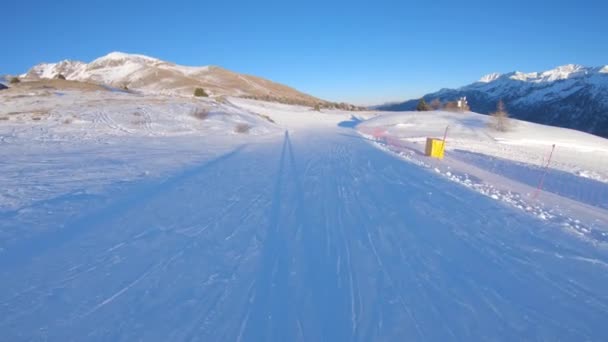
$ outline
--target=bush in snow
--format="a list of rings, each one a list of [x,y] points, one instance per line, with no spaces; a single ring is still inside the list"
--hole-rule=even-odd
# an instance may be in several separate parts
[[[209,115],[209,111],[207,109],[203,108],[195,108],[191,114],[194,118],[196,118],[200,120],[204,120],[208,118]]]
[[[225,95],[224,97],[223,95],[221,96],[219,96],[215,97],[215,101],[221,104],[228,104],[229,102]]]
[[[318,103],[314,105],[313,110],[319,112],[321,111],[320,103],[319,105]]]
[[[233,132],[245,134],[243,133],[248,133],[251,128],[251,126],[247,124],[243,123],[240,123],[236,125]]]
[[[21,82],[19,78],[17,77],[12,77],[10,80],[10,84],[16,84]]]
[[[458,103],[455,101],[449,101],[444,104],[443,109],[447,111],[451,111],[455,112],[460,110],[459,106],[458,108]]]
[[[205,91],[203,88],[195,88],[194,92],[194,96],[199,97],[207,97],[209,96]]]
[[[271,123],[275,123],[275,122],[270,116],[262,114],[258,114],[258,115],[266,120]]]
[[[430,111],[431,109],[431,108],[426,102],[424,99],[425,98],[421,98],[418,103],[416,107],[416,110],[419,111]]]
[[[458,112],[458,111],[463,112],[470,111],[470,106],[466,103],[461,103],[461,107],[459,107],[458,101],[449,101],[444,104],[443,109],[447,111]]]
[[[439,99],[435,98],[435,99],[431,101],[430,106],[433,110],[439,110],[441,107],[441,101]]]
[[[510,126],[510,120],[504,104],[502,100],[499,100],[496,111],[490,114],[491,116],[490,127],[500,132],[505,132],[509,130]]]
[[[66,80],[65,76],[62,74],[58,74],[56,77],[57,79],[62,80]]]

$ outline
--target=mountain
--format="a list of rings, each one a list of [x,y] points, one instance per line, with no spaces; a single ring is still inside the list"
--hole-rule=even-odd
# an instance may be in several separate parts
[[[0,90],[7,89],[8,89],[7,84],[9,84],[9,75],[0,75]]]
[[[240,74],[215,66],[207,66],[197,67],[183,66],[142,55],[114,52],[88,63],[66,60],[56,63],[45,63],[34,66],[25,74],[20,76],[27,80],[56,78],[60,74],[69,80],[100,84],[150,93],[192,96],[194,89],[200,87],[213,97],[222,95],[255,98],[288,103],[311,105],[319,103],[324,104],[330,103],[303,93],[287,86],[254,76]]]
[[[497,102],[502,99],[512,117],[538,123],[580,130],[608,138],[608,66],[596,67],[587,67],[570,64],[543,72],[533,72],[529,73],[515,72],[504,74],[495,73],[484,76],[477,82],[457,89],[442,89],[437,92],[424,95],[427,102],[437,98],[443,102],[455,100],[466,95],[471,110],[480,113],[489,113],[495,110]],[[414,110],[419,99],[415,99],[396,104],[380,105],[377,109],[392,111]]]

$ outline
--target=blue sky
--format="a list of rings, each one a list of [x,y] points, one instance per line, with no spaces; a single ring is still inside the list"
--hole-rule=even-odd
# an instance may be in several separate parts
[[[0,74],[24,72],[34,64],[69,59],[89,61],[113,51],[140,53],[186,65],[218,65],[236,71],[268,78],[325,99],[366,104],[413,98],[441,88],[465,85],[488,73],[514,71],[539,71],[570,63],[593,66],[608,64],[608,1],[487,1],[298,1],[117,1],[113,0],[45,1],[4,1],[0,8],[3,17],[2,52],[0,56]]]

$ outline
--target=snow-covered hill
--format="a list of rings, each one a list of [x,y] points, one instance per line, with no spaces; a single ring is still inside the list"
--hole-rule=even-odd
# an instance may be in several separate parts
[[[240,74],[215,66],[207,66],[197,67],[183,66],[142,55],[113,52],[88,63],[66,60],[56,63],[44,63],[35,66],[22,76],[26,79],[55,78],[62,74],[67,80],[104,84],[115,87],[134,89],[148,93],[165,94],[192,95],[195,88],[202,87],[212,95],[221,95],[260,98],[289,103],[305,104],[309,105],[327,102],[298,91],[287,86],[254,76]]]
[[[496,133],[487,129],[487,116],[471,113],[357,113],[329,110],[236,98],[221,102],[212,99],[139,94],[73,81],[43,80],[0,92],[0,205],[0,329],[3,341],[70,340],[119,341],[429,341],[528,340],[603,341],[608,334],[608,204],[606,139],[566,129],[516,122],[511,133]],[[446,159],[427,159],[421,152],[425,136],[441,136],[449,123]],[[551,143],[558,143],[541,194],[532,196]],[[239,122],[251,125],[249,134],[234,132]],[[195,117],[193,110],[207,108],[209,116]],[[570,172],[586,171],[591,179]],[[398,152],[407,162],[388,152]]]
[[[608,219],[608,140],[600,137],[574,130],[548,126],[512,119],[509,132],[499,132],[491,128],[491,119],[486,115],[470,112],[466,113],[439,111],[427,112],[403,112],[388,114],[384,113],[357,125],[357,130],[384,150],[392,152],[411,163],[428,168],[450,180],[514,207],[555,223],[582,236],[592,236],[591,230],[602,227],[602,239],[608,238],[605,228]],[[443,137],[446,131],[448,126],[445,158],[441,160],[425,157],[426,137]],[[536,188],[543,188],[542,195]]]
[[[528,73],[514,72],[503,74],[492,73],[483,77],[477,82],[457,89],[445,89],[423,96],[428,101],[438,99],[442,101],[452,101],[462,96],[466,96],[473,112],[488,113],[495,110],[497,101],[502,99],[506,104],[509,111],[514,117],[528,121],[580,130],[602,136],[608,137],[608,66],[594,67],[587,67],[571,64],[558,67],[549,71]],[[397,104],[391,104],[378,107],[384,110],[398,111],[415,109],[418,100],[411,100]]]

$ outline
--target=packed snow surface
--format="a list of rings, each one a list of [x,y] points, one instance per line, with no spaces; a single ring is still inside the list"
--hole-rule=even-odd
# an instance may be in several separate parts
[[[459,340],[603,340],[608,334],[608,268],[606,202],[606,140],[567,130],[520,123],[511,133],[495,134],[487,129],[483,115],[444,113],[402,113],[314,111],[309,108],[230,98],[224,102],[110,92],[64,92],[0,98],[0,138],[0,327],[2,340],[181,341],[436,341]],[[441,137],[449,124],[446,157],[443,161],[430,160],[419,152],[426,136]],[[556,147],[545,190],[534,200],[530,195],[542,164],[554,143]],[[559,179],[571,181],[600,192],[599,199],[563,186]],[[239,124],[248,124],[249,132],[239,132]],[[203,108],[209,115],[195,116]]]
[[[545,126],[510,119],[508,132],[499,132],[491,128],[492,119],[485,115],[436,111],[432,112],[411,112],[383,115],[360,124],[357,129],[365,137],[373,141],[380,148],[396,154],[407,161],[432,170],[450,180],[544,220],[548,220],[593,243],[603,243],[607,242],[608,212],[608,145],[604,139],[576,131]],[[439,161],[425,156],[426,137],[443,139],[445,135],[446,159]]]

